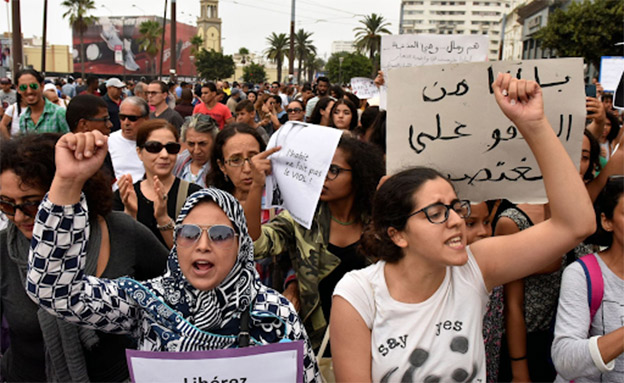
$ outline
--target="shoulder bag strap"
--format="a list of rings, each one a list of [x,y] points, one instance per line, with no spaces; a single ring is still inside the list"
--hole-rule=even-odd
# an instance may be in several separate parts
[[[588,294],[588,304],[590,308],[590,323],[591,323],[602,301],[604,293],[604,283],[601,270],[595,254],[589,254],[582,257],[577,261],[581,264],[586,277]]]
[[[174,217],[174,221],[176,220],[179,215],[182,208],[186,200],[188,192],[189,186],[190,185],[187,181],[180,179],[180,182],[178,188],[176,203],[176,217]]]

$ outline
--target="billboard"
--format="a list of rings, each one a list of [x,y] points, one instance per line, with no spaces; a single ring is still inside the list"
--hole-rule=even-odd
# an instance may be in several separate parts
[[[142,36],[139,32],[141,23],[148,21],[156,21],[162,25],[162,18],[155,16],[127,16],[125,17],[98,17],[97,21],[87,29],[83,36],[85,55],[85,72],[89,73],[113,75],[153,75],[153,67],[157,74],[160,67],[160,45],[157,54],[153,59],[139,47]],[[196,70],[191,58],[191,38],[197,34],[197,27],[177,22],[176,36],[177,76],[196,76]],[[165,45],[163,67],[163,75],[169,75],[171,53],[170,48],[170,22],[168,19],[165,29]],[[77,32],[73,30],[73,50],[74,68],[77,72],[81,70],[79,51],[80,47],[80,38]]]

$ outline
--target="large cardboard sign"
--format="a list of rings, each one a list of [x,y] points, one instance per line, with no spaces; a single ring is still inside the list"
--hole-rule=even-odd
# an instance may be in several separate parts
[[[266,195],[264,208],[279,207],[286,209],[297,222],[306,228],[310,229],[325,179],[338,144],[342,131],[338,129],[298,122],[289,121],[271,136],[267,149],[281,145],[281,150],[271,155],[272,174],[266,177]]]
[[[169,383],[173,382],[182,383],[246,383],[281,382],[303,382],[303,340],[295,342],[279,343],[262,346],[234,349],[187,352],[154,352],[131,350],[126,350],[129,369],[132,381],[138,383]]]
[[[387,167],[389,174],[416,165],[435,167],[453,181],[460,197],[476,202],[496,198],[506,198],[518,203],[544,203],[546,198],[540,170],[529,148],[519,131],[503,114],[496,103],[491,86],[498,72],[510,72],[516,77],[536,81],[541,85],[547,118],[572,159],[579,166],[582,139],[585,122],[585,101],[582,58],[455,64],[396,69],[389,72],[388,93]]]

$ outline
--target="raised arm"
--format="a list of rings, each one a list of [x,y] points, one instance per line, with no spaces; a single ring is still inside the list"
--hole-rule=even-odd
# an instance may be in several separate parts
[[[508,74],[499,74],[493,85],[494,95],[501,110],[519,129],[533,153],[541,170],[545,187],[551,210],[551,218],[526,230],[507,236],[487,238],[471,245],[473,253],[482,271],[488,289],[529,275],[546,266],[578,244],[595,230],[595,222],[593,208],[587,192],[576,168],[554,132],[544,114],[541,88],[536,82],[516,79]]]

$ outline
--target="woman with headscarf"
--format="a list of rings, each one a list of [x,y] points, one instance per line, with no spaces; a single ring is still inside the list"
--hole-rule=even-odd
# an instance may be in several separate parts
[[[57,146],[57,168],[50,192],[43,200],[35,223],[27,286],[27,292],[42,308],[70,322],[110,332],[129,334],[138,339],[138,349],[153,351],[189,351],[231,348],[240,344],[243,325],[247,320],[250,345],[274,343],[284,340],[304,340],[305,346],[303,381],[310,382],[319,378],[317,365],[304,328],[292,305],[283,296],[259,283],[253,262],[253,244],[248,232],[242,207],[233,196],[217,189],[202,189],[188,198],[176,221],[174,240],[165,275],[143,282],[127,278],[106,280],[84,275],[81,267],[89,229],[87,204],[80,191],[86,176],[100,167],[107,151],[106,138],[97,131],[81,134],[68,134],[62,137]],[[52,257],[63,262],[51,262]]]

